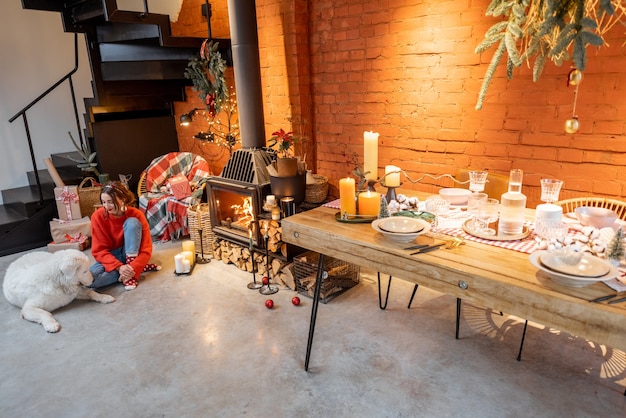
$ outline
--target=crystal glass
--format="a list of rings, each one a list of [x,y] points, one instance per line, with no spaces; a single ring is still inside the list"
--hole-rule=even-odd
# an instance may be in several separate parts
[[[563,222],[556,222],[549,220],[545,220],[539,219],[536,223],[535,230],[536,234],[545,239],[550,241],[554,240],[562,244],[565,239],[569,231],[569,227],[567,223]]]
[[[432,196],[427,199],[425,203],[425,207],[427,211],[435,215],[435,218],[432,224],[432,231],[436,236],[439,223],[439,216],[450,210],[450,202],[437,196]]]
[[[495,235],[496,231],[492,228],[489,228],[489,224],[494,222],[498,220],[499,216],[500,203],[497,199],[487,198],[487,199],[479,202],[478,217],[482,224],[480,231],[482,234],[489,235]]]
[[[560,190],[563,184],[563,180],[553,179],[540,179],[542,192],[540,200],[547,203],[551,203],[555,202],[559,200],[559,196]]]
[[[468,200],[467,209],[467,213],[469,213],[472,219],[469,226],[474,231],[477,227],[477,219],[478,215],[479,203],[488,199],[488,195],[485,193],[481,193],[477,192],[469,195]]]
[[[473,192],[484,192],[485,184],[487,180],[488,172],[486,171],[469,171],[470,185],[469,190]]]

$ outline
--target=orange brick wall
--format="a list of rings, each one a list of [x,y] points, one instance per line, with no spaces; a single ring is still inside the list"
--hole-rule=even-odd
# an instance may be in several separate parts
[[[624,116],[626,112],[626,84],[622,82],[626,72],[623,28],[617,27],[607,35],[608,45],[598,51],[590,48],[587,66],[578,96],[577,112],[581,125],[580,133],[573,135],[564,134],[564,121],[572,116],[574,89],[565,85],[569,66],[558,67],[548,63],[540,81],[533,84],[530,68],[515,69],[513,79],[507,81],[503,67],[496,72],[482,110],[475,110],[476,100],[492,50],[477,56],[473,50],[496,19],[483,16],[490,0],[408,0],[401,2],[366,0],[256,0],[257,7],[267,135],[279,127],[290,127],[309,138],[305,148],[310,166],[330,178],[331,193],[336,195],[337,180],[350,174],[352,166],[349,162],[354,153],[362,163],[364,130],[379,131],[379,176],[387,164],[401,166],[412,179],[428,174],[454,173],[457,168],[485,168],[504,175],[511,167],[525,170],[524,191],[529,197],[529,206],[538,204],[540,177],[556,177],[566,181],[560,198],[591,195],[626,198],[626,141]],[[422,183],[414,185],[405,180],[405,186],[422,190],[437,190],[434,186]],[[189,4],[197,1],[185,0],[183,9]]]

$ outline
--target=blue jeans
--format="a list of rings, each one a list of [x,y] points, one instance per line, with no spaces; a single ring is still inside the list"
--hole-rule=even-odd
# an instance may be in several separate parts
[[[124,244],[120,247],[110,251],[121,263],[126,264],[126,255],[135,256],[138,254],[142,237],[142,226],[140,221],[136,218],[131,217],[126,220],[123,225],[124,235]],[[106,273],[104,265],[97,261],[89,268],[95,281],[88,287],[93,288],[99,288],[118,283],[120,275],[116,269]]]

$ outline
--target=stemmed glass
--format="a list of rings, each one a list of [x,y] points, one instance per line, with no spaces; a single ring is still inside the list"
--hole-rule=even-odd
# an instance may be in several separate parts
[[[432,196],[427,199],[425,203],[425,207],[427,211],[436,216],[432,224],[432,232],[434,236],[438,236],[439,218],[440,216],[448,211],[450,207],[450,203],[448,200],[441,198],[437,196]]]
[[[563,184],[563,180],[553,179],[540,179],[542,192],[541,195],[540,200],[546,203],[552,203],[558,201],[559,197],[560,190]]]
[[[474,193],[484,192],[485,184],[487,180],[488,172],[486,171],[469,171],[470,185],[468,189]]]
[[[482,234],[492,236],[490,235],[495,235],[496,231],[492,228],[489,228],[488,225],[498,220],[499,214],[500,205],[498,199],[488,198],[487,199],[479,202],[478,217],[482,224],[480,231]]]

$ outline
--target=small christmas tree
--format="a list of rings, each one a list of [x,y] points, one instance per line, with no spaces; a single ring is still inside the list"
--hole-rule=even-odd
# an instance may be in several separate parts
[[[383,194],[380,201],[379,213],[378,217],[379,219],[386,218],[391,216],[388,207],[388,203],[386,198]]]
[[[618,262],[623,258],[625,253],[623,245],[624,233],[623,228],[619,227],[614,236],[611,240],[608,246],[607,251],[607,256],[606,256],[608,260],[614,260]]]

